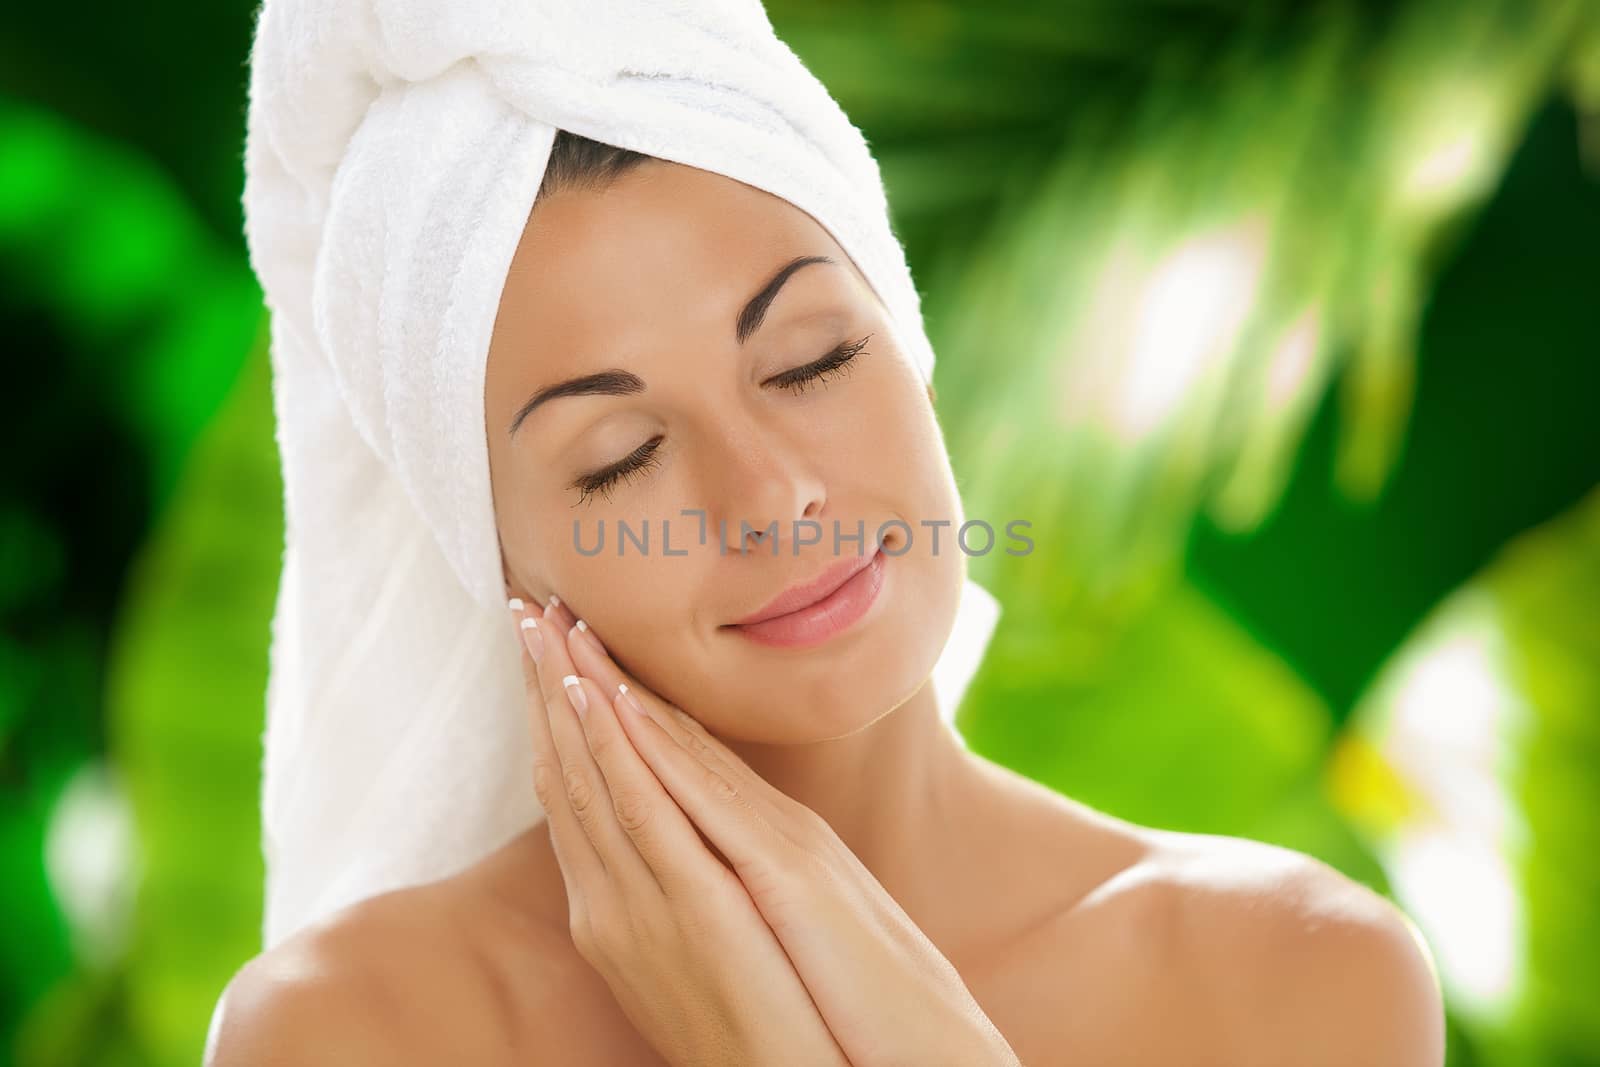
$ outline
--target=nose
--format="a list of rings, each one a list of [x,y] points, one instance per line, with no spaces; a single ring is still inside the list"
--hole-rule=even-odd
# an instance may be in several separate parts
[[[724,426],[724,439],[718,446],[724,458],[722,483],[727,551],[794,553],[791,542],[798,536],[811,543],[825,543],[825,530],[811,529],[800,520],[820,522],[827,503],[827,484],[804,441],[793,438],[787,428],[752,420],[740,427]]]

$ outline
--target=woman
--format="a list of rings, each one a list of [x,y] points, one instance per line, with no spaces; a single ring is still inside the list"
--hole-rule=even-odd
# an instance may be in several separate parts
[[[208,1062],[217,1067],[274,1063],[831,1064],[1440,1064],[1443,1022],[1430,962],[1404,917],[1380,897],[1304,855],[1244,840],[1149,830],[1088,809],[967,752],[941,722],[926,678],[953,620],[966,559],[886,521],[958,517],[959,501],[929,397],[873,291],[829,233],[792,204],[723,176],[561,134],[507,279],[490,348],[485,395],[495,512],[513,618],[506,639],[520,641],[536,754],[531,783],[549,817],[456,876],[366,899],[256,958],[231,983]],[[700,552],[587,554],[603,525],[656,526],[694,508],[747,521],[746,536]],[[886,531],[880,545],[768,550],[798,520]],[[810,582],[777,619],[740,626],[794,585]],[[695,544],[692,519],[673,538]]]
[[[947,722],[987,634],[971,627],[959,498],[931,400],[932,348],[866,141],[748,0],[558,2],[267,0],[253,49],[245,201],[250,253],[272,311],[275,396],[290,522],[273,639],[262,813],[268,866],[266,949],[233,977],[214,1017],[206,1060],[215,1067],[276,1063],[828,1064],[1439,1063],[1440,1003],[1426,952],[1393,906],[1308,857],[1253,842],[1140,828],[1073,802],[969,753]],[[952,695],[937,684],[953,653],[965,657]]]

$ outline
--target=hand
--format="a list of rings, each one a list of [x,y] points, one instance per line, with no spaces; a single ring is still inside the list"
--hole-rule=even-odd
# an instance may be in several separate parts
[[[691,716],[646,689],[616,664],[587,624],[567,631],[569,653],[590,694],[601,691],[615,702],[616,716],[637,750],[675,804],[725,860],[794,966],[832,1034],[854,1067],[909,1063],[1021,1067],[1017,1056],[971,995],[959,974],[819,814],[773,787]],[[618,687],[623,686],[642,706],[643,716],[629,712]],[[562,604],[552,614],[572,623],[571,612]]]
[[[519,609],[514,600],[534,745],[534,788],[547,814],[551,840],[566,888],[571,934],[579,953],[603,977],[634,1027],[669,1063],[683,1067],[757,1064],[850,1067],[787,956],[740,882],[708,848],[634,746],[664,748],[673,742],[660,732],[635,740],[625,733],[607,693],[587,679],[564,689],[562,681],[578,673],[569,655],[565,627],[551,613]],[[529,656],[536,632],[543,647],[537,662]]]

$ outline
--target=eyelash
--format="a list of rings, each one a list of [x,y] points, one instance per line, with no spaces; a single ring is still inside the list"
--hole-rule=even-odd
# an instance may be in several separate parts
[[[658,435],[643,444],[628,456],[607,468],[577,480],[571,487],[580,491],[580,505],[596,494],[603,495],[609,502],[611,490],[619,483],[660,465],[655,455],[662,437]],[[814,384],[827,379],[831,375],[848,374],[854,360],[865,351],[865,344],[873,335],[869,334],[855,341],[844,343],[816,362],[775,376],[771,382],[800,396]]]

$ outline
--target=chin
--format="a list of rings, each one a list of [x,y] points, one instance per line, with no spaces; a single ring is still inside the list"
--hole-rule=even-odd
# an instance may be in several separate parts
[[[739,724],[739,731],[731,736],[754,743],[799,744],[839,739],[865,729],[915,696],[928,681],[953,628],[965,575],[962,568],[949,566],[943,558],[906,556],[892,559],[880,600],[857,626],[811,649],[773,649],[729,633],[729,648],[741,665],[723,676],[751,679],[749,687],[737,686],[744,699],[734,701],[751,710],[728,719]],[[784,697],[775,701],[771,689],[778,686]]]
[[[775,700],[770,694],[770,681],[763,681],[761,688],[769,690],[766,695],[756,691],[745,703],[730,702],[726,709],[718,709],[717,720],[734,728],[725,730],[709,721],[705,724],[722,739],[754,744],[789,745],[813,744],[843,738],[870,727],[916,692],[918,685],[913,684],[907,694],[905,679],[868,675],[850,677],[835,674],[826,683],[808,686],[782,683],[783,698]]]

